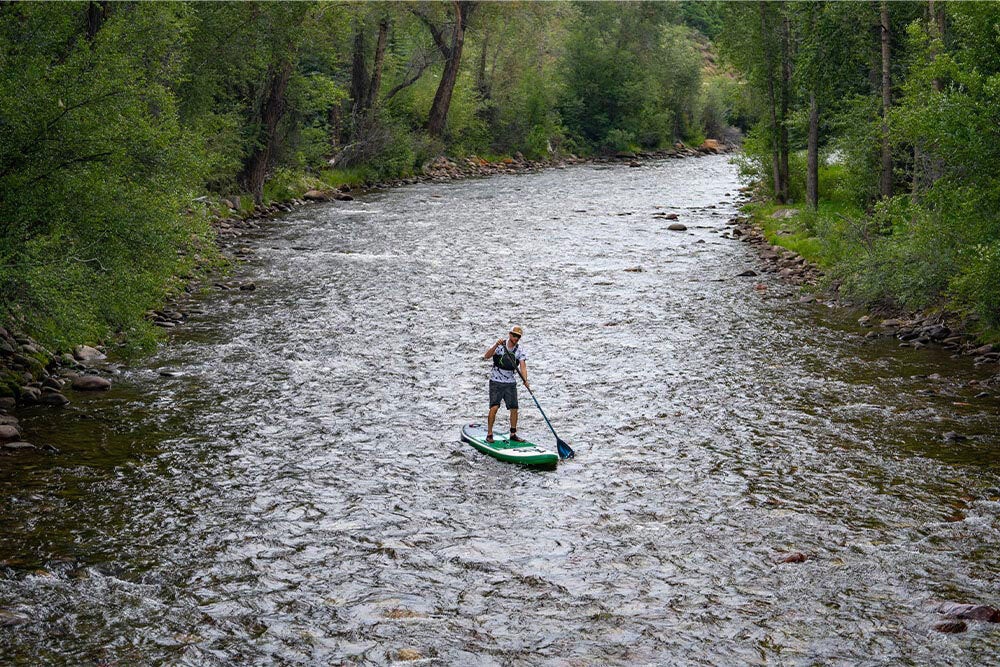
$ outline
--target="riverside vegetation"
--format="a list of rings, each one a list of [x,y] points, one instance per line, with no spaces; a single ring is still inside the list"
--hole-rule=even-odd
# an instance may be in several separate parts
[[[731,3],[722,8],[723,30],[715,42],[748,83],[759,111],[740,160],[744,175],[760,185],[756,204],[747,208],[771,244],[783,246],[822,266],[842,298],[883,312],[887,330],[898,330],[907,342],[917,321],[939,342],[953,337],[952,330],[976,334],[987,344],[1000,341],[1000,184],[994,167],[1000,155],[1000,4],[928,1],[924,2],[792,3]],[[968,350],[982,352],[984,347],[966,342]]]

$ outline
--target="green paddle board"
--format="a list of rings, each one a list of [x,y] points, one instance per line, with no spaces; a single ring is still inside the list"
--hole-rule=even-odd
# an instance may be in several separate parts
[[[469,424],[462,428],[462,439],[476,449],[501,461],[520,464],[534,467],[555,468],[559,460],[558,455],[529,442],[511,442],[507,433],[494,432],[494,442],[486,443],[487,428],[480,424]]]

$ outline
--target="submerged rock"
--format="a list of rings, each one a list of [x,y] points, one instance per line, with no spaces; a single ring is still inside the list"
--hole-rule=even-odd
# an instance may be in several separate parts
[[[673,231],[686,231],[687,229],[686,225],[676,222],[669,225],[667,229]]]
[[[410,661],[421,660],[424,656],[418,651],[411,648],[405,648],[398,651],[396,656],[399,661]]]
[[[0,609],[0,627],[7,627],[26,624],[30,622],[30,618],[25,615],[5,609]]]
[[[792,552],[776,557],[775,562],[780,564],[791,563],[802,563],[809,559],[806,554],[799,552]]]
[[[67,404],[70,402],[68,398],[58,391],[44,391],[39,399],[39,403],[43,405],[58,406],[62,406]]]
[[[1000,623],[1000,609],[985,605],[981,605],[949,602],[941,604],[936,611],[951,618],[981,621],[995,623]]]
[[[952,634],[965,632],[967,629],[967,625],[964,621],[958,620],[954,621],[941,621],[933,625],[933,630],[944,633]]]
[[[13,442],[10,442],[0,445],[4,451],[12,452],[29,451],[35,450],[39,449],[30,443],[22,441],[17,441]]]

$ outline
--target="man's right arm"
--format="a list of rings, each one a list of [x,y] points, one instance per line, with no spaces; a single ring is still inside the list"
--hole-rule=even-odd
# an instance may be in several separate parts
[[[484,360],[489,359],[494,356],[498,347],[504,344],[504,339],[499,339],[484,353],[483,358]]]

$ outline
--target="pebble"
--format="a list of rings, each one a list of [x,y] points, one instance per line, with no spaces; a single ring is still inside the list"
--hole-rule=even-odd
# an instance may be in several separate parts
[[[751,269],[749,269],[737,274],[737,277],[755,277],[759,275],[757,272]]]
[[[642,267],[640,266],[636,266],[634,267],[630,267],[623,270],[626,272],[639,273],[644,271]]]

